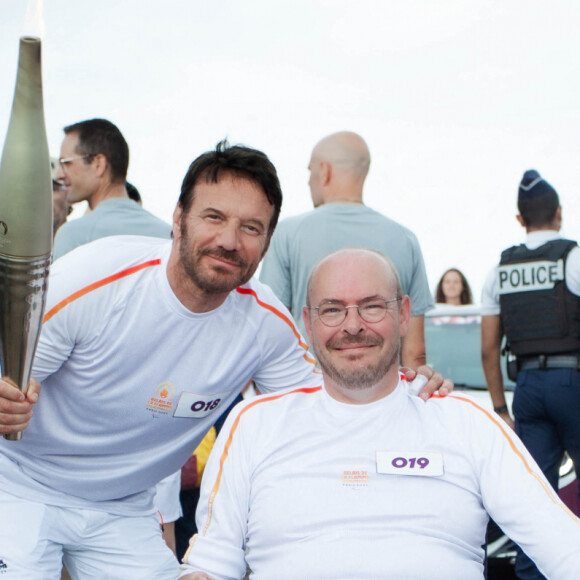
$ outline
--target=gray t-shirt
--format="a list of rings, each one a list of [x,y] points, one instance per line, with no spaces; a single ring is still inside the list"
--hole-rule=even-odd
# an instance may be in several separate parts
[[[116,235],[141,235],[169,239],[171,234],[171,226],[143,208],[133,200],[128,198],[112,198],[100,202],[93,211],[83,217],[66,222],[58,230],[54,241],[53,258],[55,260],[79,246],[101,238]]]
[[[289,307],[301,333],[306,337],[305,328],[302,319],[302,308],[306,303],[307,282],[312,268],[317,261],[330,252],[347,247],[363,247],[379,251],[391,259],[398,271],[404,293],[410,296],[413,315],[420,315],[434,307],[421,250],[416,236],[405,227],[364,205],[349,203],[330,203],[304,214],[285,219],[278,225],[261,269],[260,280],[270,286],[283,304]]]

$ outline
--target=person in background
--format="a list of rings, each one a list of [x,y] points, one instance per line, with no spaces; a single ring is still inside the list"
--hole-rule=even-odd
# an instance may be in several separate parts
[[[467,280],[461,271],[455,268],[451,268],[444,273],[439,282],[436,289],[435,302],[439,304],[464,305],[468,305],[473,304],[472,292]]]
[[[72,206],[68,204],[66,192],[66,186],[55,178],[56,176],[58,165],[58,159],[52,158],[50,159],[51,166],[52,181],[53,199],[53,238],[60,226],[64,224],[72,210]],[[62,580],[70,580],[70,576],[64,567],[61,575]]]
[[[299,387],[241,402],[227,418],[206,465],[197,515],[198,534],[193,537],[182,564],[181,580],[242,579],[249,568],[250,578],[288,580],[312,578],[317,580],[394,578],[481,580],[484,576],[484,550],[486,526],[490,516],[513,538],[521,543],[550,579],[580,579],[580,522],[558,498],[519,439],[494,415],[464,396],[434,397],[425,402],[411,395],[397,367],[401,338],[409,327],[411,306],[408,296],[404,295],[394,267],[384,256],[369,250],[345,249],[326,256],[312,271],[303,318],[323,374],[323,383],[315,388]]]
[[[270,286],[278,297],[296,317],[299,328],[304,335],[305,328],[300,316],[306,297],[306,286],[311,269],[318,259],[332,251],[349,246],[370,248],[382,252],[394,262],[402,281],[403,291],[410,295],[413,309],[410,327],[403,341],[401,359],[404,366],[415,368],[425,363],[424,313],[434,307],[421,250],[416,236],[408,229],[365,205],[363,201],[363,186],[370,167],[370,154],[367,144],[358,134],[350,132],[338,132],[323,139],[314,147],[308,168],[310,172],[309,184],[314,210],[304,214],[286,219],[279,224],[261,269],[260,280]]]
[[[566,451],[570,454],[578,473],[580,466],[580,251],[575,241],[563,239],[559,232],[562,224],[562,210],[556,190],[534,170],[528,170],[523,175],[518,192],[518,221],[526,231],[525,243],[511,247],[502,252],[500,264],[491,271],[486,279],[482,294],[482,362],[494,409],[509,426],[514,427],[506,402],[500,363],[503,334],[506,338],[506,352],[516,359],[508,366],[508,374],[516,383],[512,408],[515,420],[515,430],[540,467],[553,488],[558,489],[559,469]],[[537,579],[545,577],[521,549],[516,560],[516,573],[520,579]]]
[[[58,171],[58,160],[54,158],[51,158],[52,189],[53,193],[53,238],[58,230],[67,220],[68,215],[72,212],[72,206],[68,203],[66,191],[66,187],[63,182],[56,179],[56,175]]]
[[[65,185],[69,205],[87,200],[89,212],[80,218],[69,221],[59,230],[55,238],[53,255],[55,260],[79,246],[99,238],[114,235],[130,234],[169,238],[171,233],[171,226],[153,215],[129,198],[126,186],[126,180],[129,161],[129,148],[119,129],[110,121],[103,119],[91,119],[64,127],[65,136],[61,146],[59,165],[56,178]]]
[[[137,188],[132,183],[128,182],[126,182],[125,187],[126,185],[126,190],[129,198],[136,202],[137,204],[141,206],[143,205],[141,196]]]

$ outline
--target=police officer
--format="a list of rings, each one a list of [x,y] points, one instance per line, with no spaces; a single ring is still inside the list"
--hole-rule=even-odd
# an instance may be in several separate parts
[[[506,402],[500,364],[501,337],[506,336],[506,349],[515,359],[510,377],[517,382],[512,409],[515,419],[515,429],[553,487],[557,490],[559,470],[565,450],[569,453],[576,466],[580,467],[580,252],[576,242],[561,238],[559,232],[562,221],[562,210],[556,190],[533,169],[525,172],[519,187],[517,220],[526,230],[526,242],[503,251],[500,263],[486,279],[482,297],[482,362],[494,409],[510,426],[514,427]],[[516,574],[520,579],[544,578],[529,559],[520,550],[516,564]]]

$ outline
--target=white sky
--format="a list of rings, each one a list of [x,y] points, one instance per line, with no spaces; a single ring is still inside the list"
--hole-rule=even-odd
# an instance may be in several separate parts
[[[282,218],[311,209],[307,167],[311,150],[319,139],[340,129],[359,132],[369,144],[373,161],[365,190],[365,203],[413,229],[421,243],[432,289],[447,266],[463,269],[478,298],[487,271],[497,260],[501,249],[524,238],[515,220],[517,186],[525,169],[535,168],[558,190],[564,210],[564,235],[579,238],[580,144],[580,2],[569,0],[297,0],[282,2],[270,0],[44,0],[43,60],[45,111],[50,149],[58,157],[63,125],[94,117],[105,117],[117,124],[129,142],[131,153],[129,180],[138,187],[149,210],[169,222],[188,163],[223,138],[264,150],[278,169],[285,197]],[[0,71],[4,80],[0,98],[0,145],[4,139],[11,108],[20,34],[34,32],[24,27],[26,0],[0,0]]]

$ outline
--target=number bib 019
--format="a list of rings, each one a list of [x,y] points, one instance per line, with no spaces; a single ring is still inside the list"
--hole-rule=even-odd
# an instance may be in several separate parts
[[[225,397],[229,393],[219,394],[198,394],[187,392],[182,392],[178,403],[174,413],[174,417],[203,418],[217,410],[221,405]]]
[[[419,476],[442,476],[444,472],[443,469],[443,458],[441,453],[433,452],[425,452],[403,451],[399,452],[387,451],[376,451],[377,472],[383,474]]]

